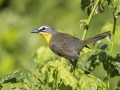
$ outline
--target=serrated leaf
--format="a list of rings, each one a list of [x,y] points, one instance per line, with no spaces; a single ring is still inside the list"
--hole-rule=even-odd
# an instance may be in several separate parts
[[[116,16],[117,19],[118,15],[120,15],[120,0],[109,0],[108,2],[109,8],[113,11],[115,16]]]
[[[14,74],[9,74],[7,75],[3,75],[5,76],[0,77],[0,84],[12,82],[10,83],[17,83],[18,81],[16,79],[13,75]]]
[[[88,16],[93,8],[94,4],[94,0],[81,0],[81,8],[82,10],[87,12]]]
[[[98,0],[81,0],[81,8],[82,10],[87,12],[88,15],[90,15],[91,11],[92,11],[94,6],[96,2],[94,2]],[[96,14],[104,12],[104,6],[106,5],[106,1],[104,0],[100,0],[97,6],[97,7],[94,12],[94,15],[96,15]]]
[[[93,76],[89,74],[87,75],[88,74],[84,74],[80,76],[79,81],[79,85],[82,86],[78,89],[81,90],[108,90],[108,88],[106,84],[99,79],[98,79]]]
[[[63,67],[58,67],[57,70],[58,71],[57,78],[57,83],[59,84],[61,81],[62,80],[65,85],[68,86],[68,85],[72,87],[73,89],[74,90],[77,86],[78,80],[72,75],[73,74],[69,72],[71,71],[69,71]]]
[[[110,76],[111,77],[120,76],[120,55],[110,56],[109,57],[109,53],[106,59],[104,59],[103,64],[104,68]]]
[[[46,78],[49,84],[50,83],[56,82],[57,84],[61,84],[61,86],[63,82],[64,84],[64,85],[68,86],[68,85],[72,87],[74,90],[77,85],[77,81],[78,82],[76,78],[75,79],[73,75],[70,71],[70,68],[72,67],[68,66],[66,67],[68,68],[65,68],[68,63],[65,59],[60,59],[62,60],[58,60],[50,61],[45,64],[43,65],[45,66],[40,67],[40,72],[43,73]]]
[[[65,68],[66,64],[67,66],[67,61],[64,59],[63,59],[61,60],[50,61],[45,64],[39,69],[41,69],[40,72],[43,73],[46,78],[47,82],[45,83],[56,83],[56,88],[58,88],[58,89],[63,87],[63,86],[67,88],[65,89],[70,89],[70,87],[74,90],[74,89],[81,90],[95,90],[99,89],[103,90],[103,87],[106,90],[107,90],[107,87],[105,83],[104,83],[100,80],[94,77],[89,75],[88,77],[85,73],[84,75],[83,72],[81,74],[81,70],[77,69],[76,68],[77,75],[77,79],[76,76],[75,78],[76,74],[72,75],[74,74],[70,72],[70,68]],[[85,83],[85,88],[84,86]]]
[[[26,80],[30,80],[32,75],[31,71],[30,71],[26,69],[21,69],[16,72],[12,74],[5,75],[1,77],[0,78],[0,84],[7,83],[11,82],[11,83],[24,82]]]
[[[79,68],[84,71],[84,72],[89,73],[95,69],[95,67],[99,65],[100,63],[100,61],[98,59],[98,52],[93,49],[92,49],[90,50],[88,51],[90,52],[81,52],[81,58],[79,58],[78,67]]]
[[[52,90],[51,87],[48,86],[48,84],[46,84],[40,87],[42,88],[39,90]],[[37,89],[36,88],[36,90],[37,90]]]

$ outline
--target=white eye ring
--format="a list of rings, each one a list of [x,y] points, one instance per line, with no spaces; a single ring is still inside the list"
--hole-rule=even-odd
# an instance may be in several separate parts
[[[44,27],[43,26],[42,31],[45,31],[47,29]]]
[[[42,26],[37,29],[44,31],[47,30],[45,29],[49,27],[43,26]]]

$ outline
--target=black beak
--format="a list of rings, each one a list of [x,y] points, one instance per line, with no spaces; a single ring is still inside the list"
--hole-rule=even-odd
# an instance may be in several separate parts
[[[36,33],[40,32],[36,29],[35,29],[30,32],[32,33]]]

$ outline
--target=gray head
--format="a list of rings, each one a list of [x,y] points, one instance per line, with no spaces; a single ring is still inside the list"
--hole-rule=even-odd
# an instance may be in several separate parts
[[[35,33],[46,34],[53,34],[57,31],[55,29],[48,25],[44,25],[42,26],[41,26],[38,28],[31,31],[31,33]]]

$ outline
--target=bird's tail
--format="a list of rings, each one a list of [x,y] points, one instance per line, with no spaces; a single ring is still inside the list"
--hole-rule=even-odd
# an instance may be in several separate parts
[[[97,36],[92,37],[84,40],[85,45],[86,45],[93,42],[100,40],[104,38],[108,35],[109,35],[110,31],[109,31],[102,33],[97,35]]]

